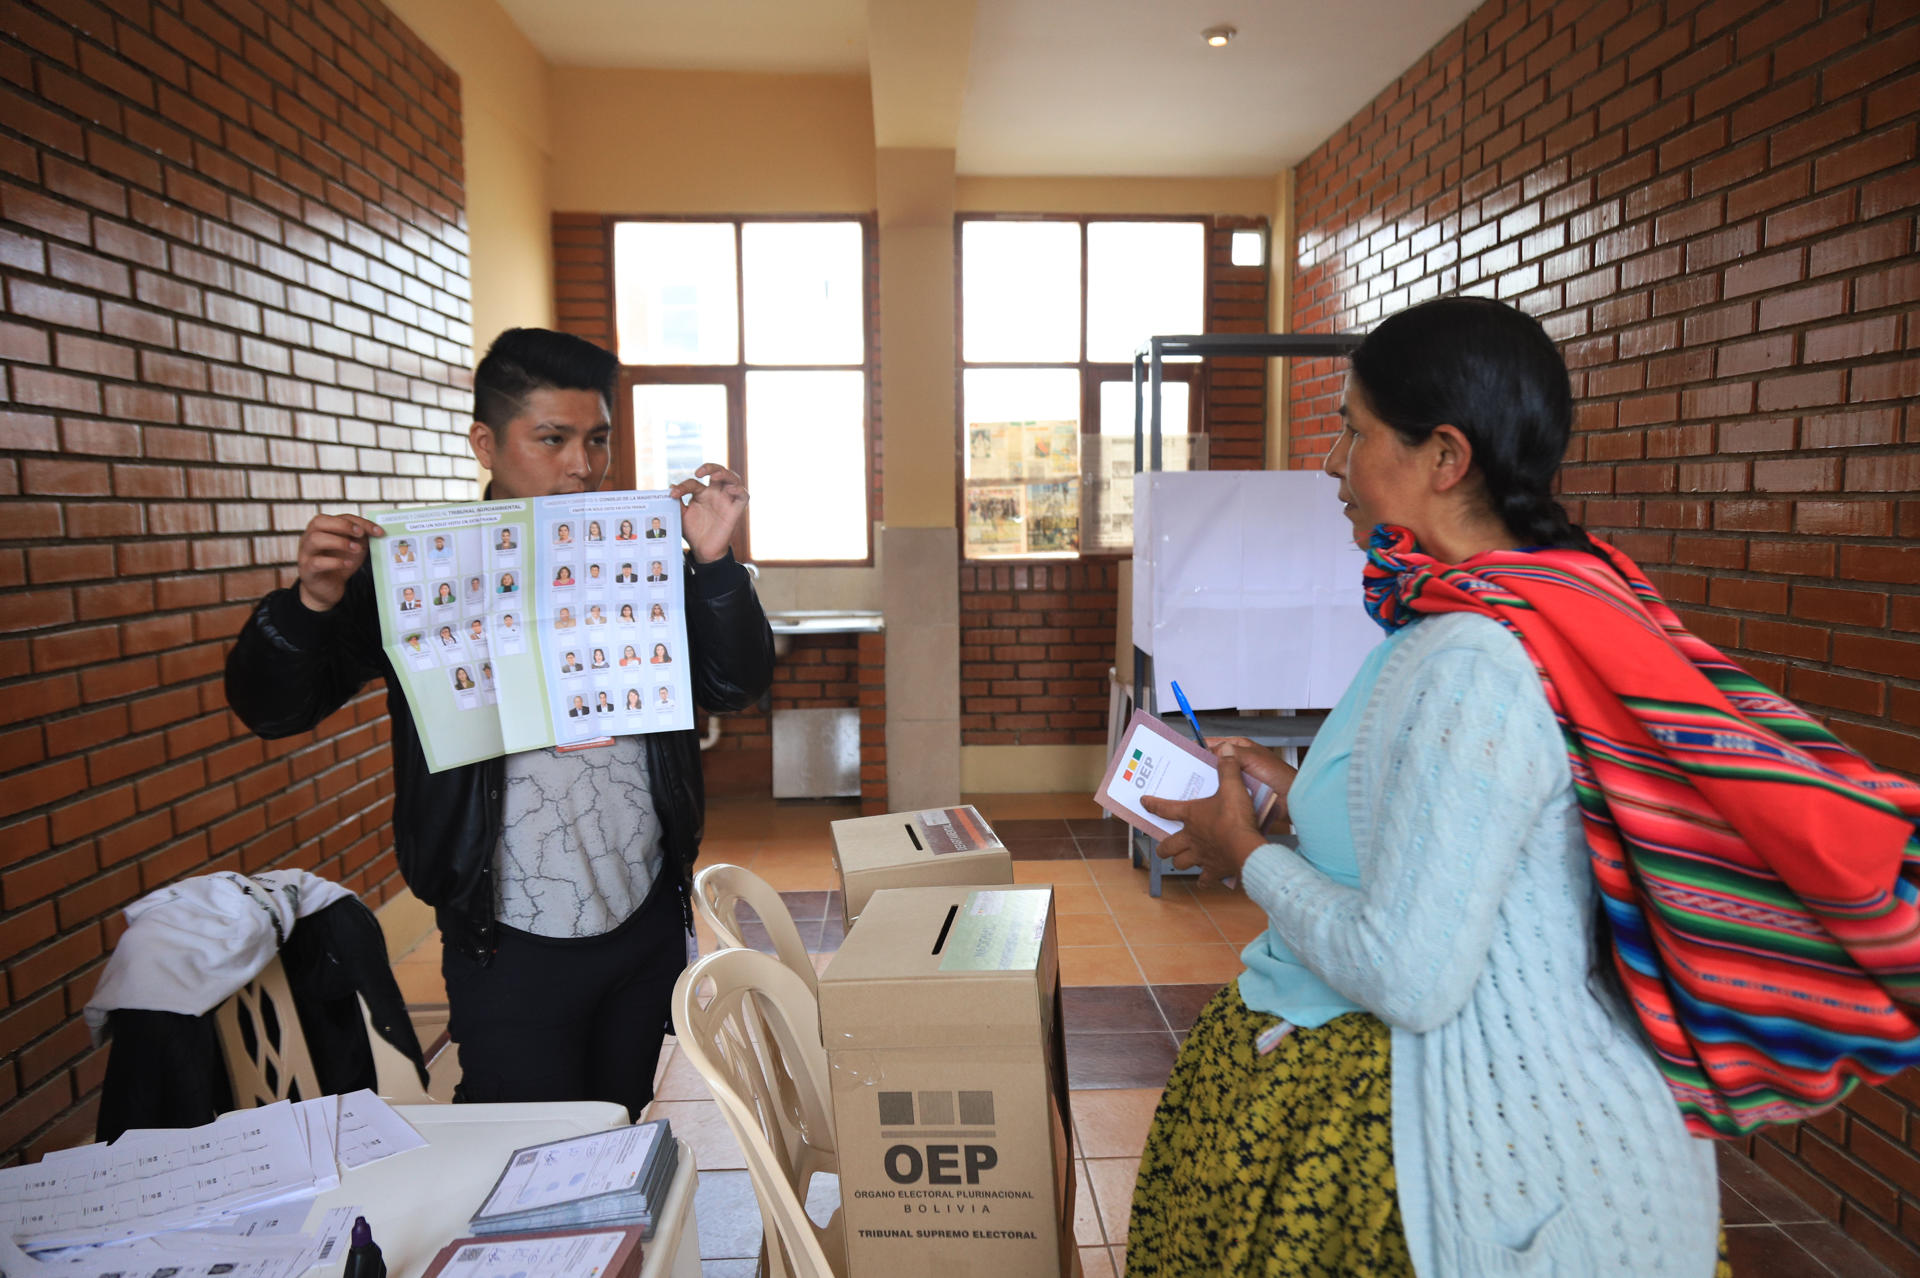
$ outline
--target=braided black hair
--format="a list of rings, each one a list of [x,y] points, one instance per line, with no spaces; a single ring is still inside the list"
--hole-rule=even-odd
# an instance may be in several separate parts
[[[1422,444],[1440,424],[1453,424],[1466,438],[1492,510],[1522,546],[1592,548],[1584,532],[1572,523],[1550,488],[1570,438],[1573,415],[1569,374],[1556,346],[1538,322],[1507,304],[1479,297],[1448,297],[1415,305],[1382,321],[1350,356],[1354,378],[1370,409],[1410,445]]]

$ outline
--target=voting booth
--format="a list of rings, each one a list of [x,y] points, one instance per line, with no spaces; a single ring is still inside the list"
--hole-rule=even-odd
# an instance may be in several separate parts
[[[1142,702],[1166,710],[1176,705],[1170,682],[1178,681],[1191,704],[1204,709],[1324,709],[1333,706],[1383,633],[1364,611],[1362,581],[1365,554],[1352,542],[1351,524],[1342,511],[1336,480],[1318,471],[1250,471],[1242,472],[1149,472],[1135,476],[1132,637],[1135,647],[1148,658],[1150,678],[1136,695]]]

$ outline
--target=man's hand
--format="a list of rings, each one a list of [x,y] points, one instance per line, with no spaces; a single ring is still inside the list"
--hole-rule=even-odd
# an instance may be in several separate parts
[[[1148,812],[1165,820],[1183,823],[1183,829],[1159,843],[1158,854],[1172,860],[1177,869],[1200,867],[1202,883],[1239,875],[1249,855],[1266,842],[1255,825],[1251,797],[1242,780],[1242,765],[1234,758],[1222,758],[1217,792],[1202,799],[1178,801],[1146,797],[1141,802]]]
[[[714,463],[705,463],[695,473],[695,477],[681,482],[669,491],[676,500],[692,493],[692,499],[683,509],[683,533],[692,550],[696,563],[711,563],[726,555],[734,532],[748,505],[749,495],[739,477],[727,468]]]
[[[1243,737],[1208,738],[1203,744],[1222,760],[1232,759],[1237,761],[1246,775],[1272,788],[1277,797],[1263,829],[1288,820],[1288,795],[1298,770],[1275,753]]]
[[[381,526],[357,516],[321,514],[315,517],[303,532],[298,550],[299,593],[301,601],[310,611],[327,612],[338,604],[344,593],[347,581],[365,561],[369,552],[369,539],[385,535]]]

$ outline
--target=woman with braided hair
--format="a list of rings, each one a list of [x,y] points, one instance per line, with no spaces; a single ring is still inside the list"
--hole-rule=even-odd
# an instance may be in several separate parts
[[[1211,741],[1223,774],[1214,797],[1146,805],[1185,826],[1159,849],[1179,866],[1238,883],[1271,922],[1189,1033],[1146,1141],[1125,1253],[1129,1275],[1675,1275],[1725,1274],[1713,1137],[1806,1117],[1920,1059],[1920,908],[1915,905],[1920,787],[1875,769],[1687,630],[1631,560],[1572,525],[1550,490],[1571,434],[1572,404],[1566,365],[1538,322],[1493,300],[1449,297],[1387,318],[1354,351],[1339,437],[1325,461],[1367,559],[1367,609],[1387,631],[1331,714],[1298,772],[1244,738]],[[1280,791],[1299,849],[1268,843],[1256,827],[1243,771]]]

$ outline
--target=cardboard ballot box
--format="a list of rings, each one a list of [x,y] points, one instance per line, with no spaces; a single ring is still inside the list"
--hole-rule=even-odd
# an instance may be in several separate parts
[[[964,806],[832,821],[836,867],[841,880],[843,915],[849,927],[874,892],[884,888],[1012,884],[1011,855],[974,807]]]
[[[936,1274],[948,1278],[1064,1275],[1076,1272],[1070,1118],[1060,1010],[1055,920],[1050,886],[888,888],[874,894],[819,982],[820,1016],[831,1076],[842,1207],[850,1273],[860,1274]]]

